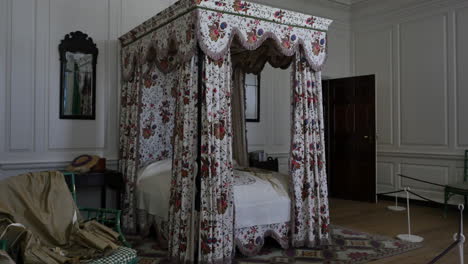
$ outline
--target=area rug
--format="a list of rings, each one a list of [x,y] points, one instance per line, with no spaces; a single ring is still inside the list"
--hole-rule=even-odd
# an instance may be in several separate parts
[[[260,253],[254,257],[244,257],[238,254],[234,262],[238,264],[272,263],[279,264],[291,264],[295,263],[316,264],[328,263],[339,264],[353,264],[366,263],[371,261],[401,254],[422,247],[422,244],[405,242],[387,237],[360,232],[337,226],[331,226],[331,245],[318,247],[311,249],[293,249],[283,250],[275,243],[267,243]],[[159,264],[163,263],[167,252],[159,247],[156,242],[150,239],[138,239],[130,238],[132,245],[138,252],[140,260],[139,264]]]

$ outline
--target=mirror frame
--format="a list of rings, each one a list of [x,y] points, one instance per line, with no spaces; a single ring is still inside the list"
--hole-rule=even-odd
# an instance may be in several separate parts
[[[60,73],[60,119],[72,119],[95,120],[96,112],[96,69],[98,53],[98,49],[92,38],[91,38],[86,34],[80,31],[75,31],[67,34],[61,42],[59,46],[60,62],[61,66]],[[92,61],[92,97],[92,113],[89,115],[72,115],[64,113],[64,91],[65,87],[64,83],[65,79],[65,73],[67,61],[66,54],[67,52],[76,53],[91,54],[93,58]]]
[[[260,99],[261,93],[261,72],[254,75],[258,76],[257,77],[257,88],[256,86],[257,91],[256,95],[257,95],[256,101],[257,117],[255,118],[246,118],[245,121],[246,122],[260,123],[260,113],[261,109],[260,107],[261,97]],[[245,104],[247,104],[247,97],[245,100]],[[244,82],[244,86],[248,86],[245,84]],[[246,91],[245,92],[246,94]]]

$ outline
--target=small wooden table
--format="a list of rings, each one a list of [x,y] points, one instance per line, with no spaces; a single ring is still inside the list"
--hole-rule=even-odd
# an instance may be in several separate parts
[[[114,189],[117,193],[117,209],[121,210],[121,203],[120,201],[121,193],[124,187],[124,183],[122,174],[120,172],[112,170],[107,170],[103,172],[75,173],[75,184],[78,194],[80,188],[100,187],[101,191],[101,208],[107,208],[107,196],[106,192],[107,188]]]
[[[268,157],[266,161],[261,161],[250,159],[249,162],[250,167],[253,167],[262,169],[269,170],[277,172],[279,171],[279,165],[278,158],[276,158]]]

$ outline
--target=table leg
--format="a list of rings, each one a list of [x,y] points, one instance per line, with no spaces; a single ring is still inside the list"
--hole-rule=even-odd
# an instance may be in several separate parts
[[[120,188],[116,190],[117,197],[116,198],[117,205],[117,209],[120,210],[122,209],[121,202],[121,192]]]
[[[106,198],[107,194],[106,196],[107,187],[105,184],[103,187],[102,185],[101,194],[101,208],[107,208],[107,203]]]

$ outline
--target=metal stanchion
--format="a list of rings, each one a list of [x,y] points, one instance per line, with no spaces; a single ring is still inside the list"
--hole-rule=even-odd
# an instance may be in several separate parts
[[[454,234],[453,239],[454,237],[454,242],[449,246],[441,253],[431,260],[428,264],[434,264],[436,263],[446,255],[453,249],[458,246],[459,252],[459,262],[460,264],[464,264],[464,247],[465,237],[463,233],[463,213],[464,207],[461,203],[458,207],[460,211],[459,225],[459,229],[458,233]]]
[[[397,235],[397,238],[401,240],[410,242],[415,243],[423,242],[424,238],[416,235],[412,235],[411,232],[411,221],[410,216],[409,197],[409,193],[410,189],[409,187],[405,187],[404,190],[406,192],[407,204],[407,217],[408,233],[406,234],[401,234]]]
[[[463,217],[464,205],[460,204],[458,207],[460,211],[460,215],[459,232],[455,234],[454,235],[454,241],[458,241],[459,255],[459,262],[460,264],[464,264],[464,247],[465,237],[463,233]]]
[[[396,192],[395,195],[395,205],[389,206],[386,208],[392,211],[402,211],[406,210],[406,208],[401,206],[398,206],[398,196]]]

